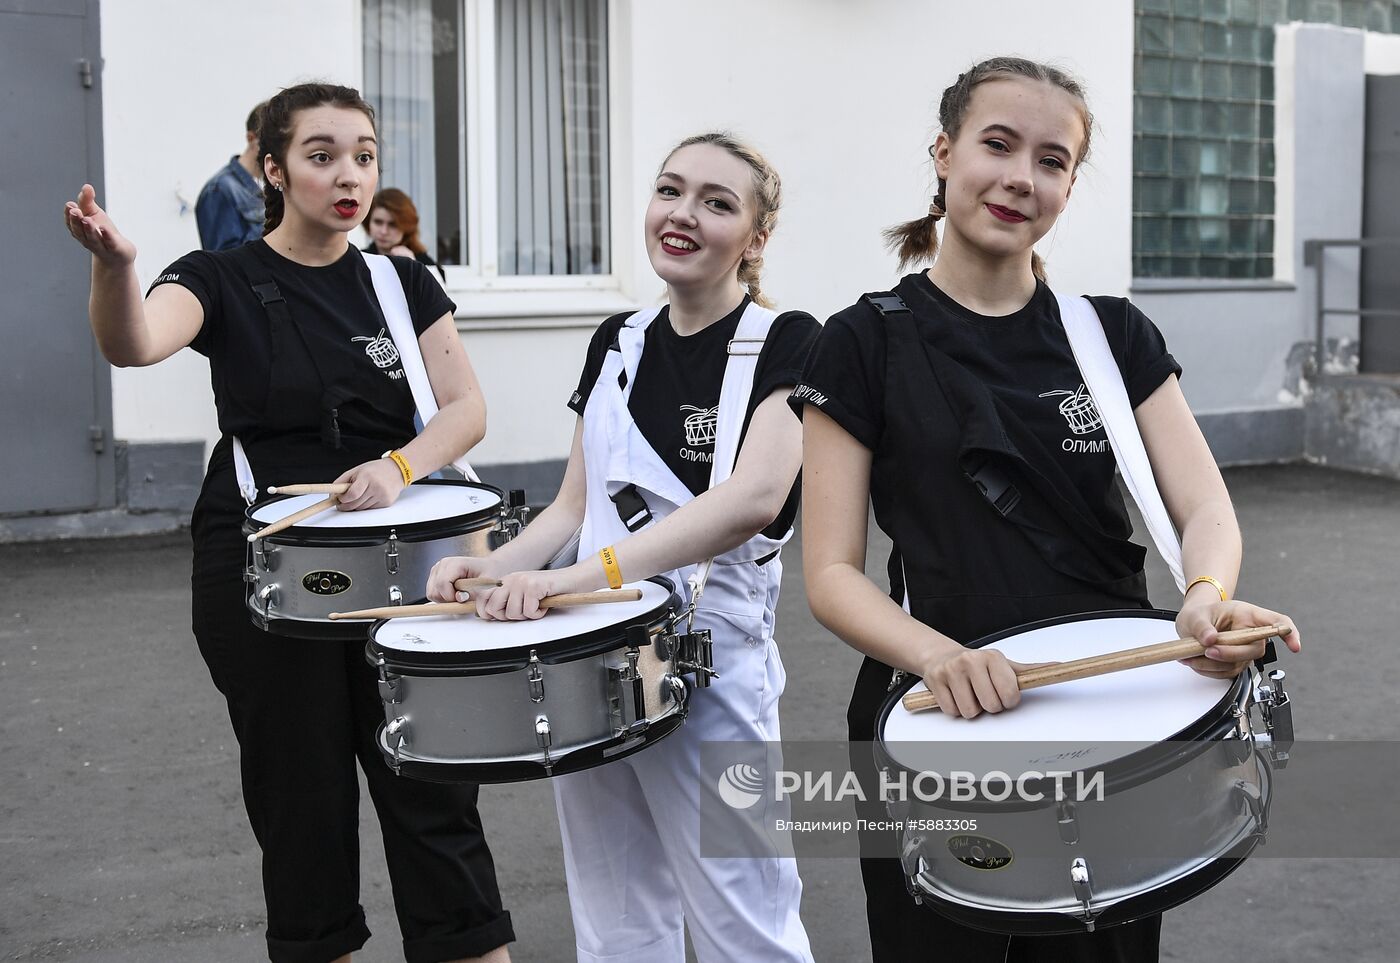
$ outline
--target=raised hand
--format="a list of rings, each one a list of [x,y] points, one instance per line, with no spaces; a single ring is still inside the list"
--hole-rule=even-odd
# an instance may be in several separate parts
[[[65,224],[70,234],[96,258],[105,263],[114,266],[133,265],[136,255],[135,245],[118,231],[110,216],[97,204],[93,187],[89,184],[84,184],[76,199],[65,204],[64,216]]]

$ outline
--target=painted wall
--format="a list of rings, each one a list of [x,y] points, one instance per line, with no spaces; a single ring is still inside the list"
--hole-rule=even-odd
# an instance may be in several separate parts
[[[474,460],[483,465],[564,458],[574,424],[563,404],[577,376],[590,328],[607,313],[657,299],[662,291],[646,261],[639,228],[652,174],[676,139],[708,127],[730,128],[763,148],[783,174],[786,204],[767,256],[765,288],[782,307],[806,309],[823,318],[866,292],[897,281],[893,259],[881,248],[880,229],[925,211],[933,189],[926,148],[933,136],[939,93],[968,65],[989,55],[1010,53],[1058,62],[1086,80],[1098,126],[1090,165],[1082,171],[1069,209],[1042,246],[1054,282],[1074,290],[1126,295],[1130,277],[1132,7],[1120,0],[1089,0],[1067,18],[1062,9],[1030,0],[1009,0],[979,16],[947,0],[915,4],[896,0],[714,0],[687,4],[614,0],[611,76],[616,210],[626,241],[614,254],[624,289],[577,305],[522,317],[506,295],[455,297],[462,306],[460,326],[487,396],[491,426]],[[147,283],[171,260],[197,245],[192,211],[181,212],[181,197],[191,205],[203,181],[239,148],[245,111],[280,86],[314,75],[356,84],[360,75],[360,10],[351,0],[309,0],[298,5],[255,0],[240,6],[236,21],[257,32],[257,42],[230,44],[195,35],[219,29],[228,16],[223,7],[130,0],[103,6],[108,191],[112,213],[139,245],[138,274]],[[116,436],[135,441],[216,438],[206,363],[188,350],[153,369],[114,373]],[[704,68],[675,77],[678,51]],[[707,53],[710,35],[722,38],[723,51]],[[275,33],[252,25],[276,22]]]
[[[192,206],[204,182],[243,147],[245,116],[253,106],[286,85],[310,78],[357,83],[360,73],[360,16],[358,3],[345,0],[305,0],[292,4],[270,0],[245,0],[234,9],[212,0],[120,0],[101,4],[106,198],[98,198],[138,248],[137,273],[143,285],[151,282],[170,261],[199,246]],[[114,435],[134,442],[207,439],[211,447],[217,433],[207,362],[189,349],[154,367],[113,371]]]

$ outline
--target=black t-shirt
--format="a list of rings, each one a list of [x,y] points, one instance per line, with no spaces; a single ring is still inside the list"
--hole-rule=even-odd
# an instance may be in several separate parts
[[[348,244],[344,257],[322,268],[301,265],[276,253],[261,239],[239,249],[219,252],[194,251],[172,263],[150,287],[175,282],[192,292],[204,308],[203,326],[190,347],[209,358],[219,426],[224,435],[239,435],[247,445],[266,439],[272,352],[269,315],[252,288],[251,272],[275,282],[296,328],[288,356],[278,361],[289,376],[280,379],[293,393],[280,395],[279,418],[293,421],[280,432],[304,430],[308,437],[317,435],[322,427],[323,380],[346,381],[356,394],[339,405],[339,425],[347,443],[383,440],[395,444],[413,433],[414,404],[406,378],[374,291],[369,269],[359,251]],[[415,333],[420,335],[455,306],[426,268],[415,259],[392,257],[404,289]]]
[[[1096,513],[1106,530],[1121,530],[1125,524],[1120,500],[1110,492],[1116,464],[1100,420],[1085,387],[1059,317],[1058,305],[1048,286],[1038,282],[1032,299],[1020,310],[1000,318],[978,315],[949,298],[923,272],[906,276],[895,289],[942,352],[980,378],[998,399],[1041,440],[1041,457],[1053,458]],[[816,406],[871,451],[878,450],[884,427],[887,334],[883,318],[861,303],[835,314],[825,325],[790,401],[799,414],[804,403]],[[1125,298],[1091,297],[1122,375],[1131,405],[1136,408],[1170,376],[1182,373],[1155,325]]]
[[[668,307],[663,309],[646,331],[643,351],[627,406],[642,435],[667,465],[695,496],[708,489],[714,454],[716,417],[728,355],[726,349],[750,300],[746,295],[738,307],[724,318],[689,336],[678,335],[670,323]],[[793,311],[780,314],[774,321],[760,353],[744,421],[744,432],[756,407],[774,391],[797,383],[821,326],[806,312]],[[613,347],[630,312],[612,316],[599,327],[592,338],[579,384],[567,405],[581,416],[600,373],[608,350]],[[796,482],[783,510],[765,534],[779,536],[790,527],[797,511],[798,486]]]

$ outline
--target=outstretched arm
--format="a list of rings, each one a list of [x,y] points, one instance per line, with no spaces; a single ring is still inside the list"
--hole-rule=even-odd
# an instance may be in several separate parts
[[[77,198],[65,204],[65,223],[71,235],[92,254],[90,320],[100,350],[110,363],[119,367],[151,365],[164,360],[192,341],[203,325],[203,307],[190,291],[176,284],[161,285],[143,302],[134,267],[136,247],[118,231],[112,219],[96,202],[93,188],[85,183]]]

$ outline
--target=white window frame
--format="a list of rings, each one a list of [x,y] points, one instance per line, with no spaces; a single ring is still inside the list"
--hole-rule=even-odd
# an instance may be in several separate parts
[[[623,310],[636,304],[625,292],[633,214],[624,151],[617,148],[627,141],[616,134],[630,127],[627,71],[623,68],[627,58],[622,45],[630,34],[618,20],[627,15],[626,4],[608,0],[608,110],[610,199],[609,214],[610,273],[595,275],[502,275],[498,273],[498,182],[496,106],[496,24],[494,0],[463,0],[462,122],[460,127],[466,140],[466,210],[477,213],[464,225],[469,264],[444,266],[447,292],[458,301],[458,319],[587,316]]]

